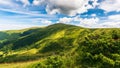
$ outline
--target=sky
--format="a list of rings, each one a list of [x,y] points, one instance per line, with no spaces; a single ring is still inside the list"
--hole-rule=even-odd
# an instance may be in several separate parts
[[[21,29],[25,28],[42,26],[46,26],[57,23],[62,23],[75,25],[88,28],[120,28],[120,0],[0,0],[0,30],[6,30]]]

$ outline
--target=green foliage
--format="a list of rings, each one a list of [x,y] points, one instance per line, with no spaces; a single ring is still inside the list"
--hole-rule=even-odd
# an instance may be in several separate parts
[[[43,63],[37,63],[30,66],[28,67],[35,68],[62,68],[63,63],[63,59],[59,56],[50,56],[52,57],[48,57]]]
[[[58,56],[57,57],[53,56],[52,57],[48,57],[47,60],[48,61],[45,61],[46,66],[49,68],[61,68],[62,64],[63,64],[63,60]]]
[[[83,28],[71,25],[63,24],[59,23],[59,24],[50,25],[50,26],[42,28],[37,28],[24,30],[18,31],[8,31],[0,32],[0,63],[16,62],[28,61],[41,59],[44,61],[40,61],[37,63],[32,64],[27,67],[30,68],[87,68],[91,67],[96,68],[119,68],[120,66],[120,29],[113,29],[115,28],[109,29],[91,29]]]
[[[113,32],[112,30],[112,37],[115,41],[116,40],[120,39],[120,33],[119,35],[120,32],[116,31],[115,29]]]
[[[46,52],[50,52],[53,51],[62,50],[64,48],[61,46],[62,45],[56,42],[51,42],[47,44],[45,45],[47,46],[43,47],[44,48],[40,51],[44,53]]]

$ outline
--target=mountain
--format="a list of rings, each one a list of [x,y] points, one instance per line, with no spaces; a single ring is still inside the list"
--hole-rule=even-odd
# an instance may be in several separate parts
[[[34,28],[12,31],[1,31],[0,34],[0,63],[1,63],[22,62],[38,60],[38,59],[42,59],[42,61],[38,61],[40,62],[33,64],[31,64],[27,67],[32,68],[76,68],[86,68],[90,67],[101,68],[119,68],[120,66],[120,29],[114,28],[105,28],[93,29],[80,27],[66,24],[59,23],[57,24],[49,25],[49,26],[41,28]]]

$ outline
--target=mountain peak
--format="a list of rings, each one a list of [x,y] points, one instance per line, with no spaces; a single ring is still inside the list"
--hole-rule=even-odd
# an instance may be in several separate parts
[[[56,23],[54,24],[52,25],[67,25],[69,24],[61,23]]]

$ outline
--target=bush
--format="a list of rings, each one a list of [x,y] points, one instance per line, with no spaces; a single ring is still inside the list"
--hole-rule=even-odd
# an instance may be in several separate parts
[[[53,57],[48,57],[46,62],[44,63],[46,64],[48,68],[61,68],[61,67],[63,63],[62,59],[58,56],[54,57],[56,56],[51,56]]]
[[[43,62],[34,64],[30,66],[27,67],[32,68],[62,68],[63,63],[63,59],[59,56],[53,56],[49,57],[44,61]]]
[[[45,45],[41,51],[41,52],[45,53],[46,52],[58,51],[63,49],[63,48],[60,43],[59,45],[57,42],[49,42],[49,43]]]

